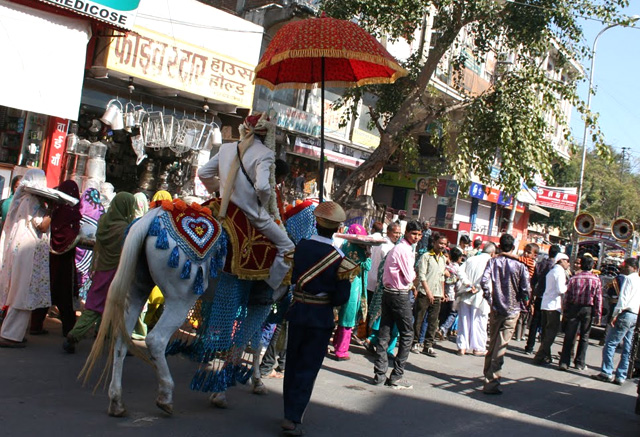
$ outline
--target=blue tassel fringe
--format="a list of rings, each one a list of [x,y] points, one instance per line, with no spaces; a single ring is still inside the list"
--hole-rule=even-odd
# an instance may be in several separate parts
[[[199,296],[203,294],[205,290],[204,291],[203,280],[203,270],[201,266],[199,266],[197,272],[196,277],[194,283],[194,293]]]
[[[178,246],[175,246],[171,253],[170,258],[169,256],[168,266],[172,268],[177,268],[179,265],[179,251]]]
[[[156,216],[153,220],[151,226],[149,227],[148,234],[150,236],[158,236],[160,231],[161,227],[160,221],[158,216]]]
[[[160,231],[156,241],[156,248],[165,250],[169,248],[169,244],[168,237],[166,229],[162,228]]]
[[[188,279],[190,278],[191,268],[191,260],[187,260],[184,265],[181,274],[181,279]]]

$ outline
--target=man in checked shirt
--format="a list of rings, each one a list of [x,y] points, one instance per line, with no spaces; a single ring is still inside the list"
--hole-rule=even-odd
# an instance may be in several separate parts
[[[565,297],[564,317],[567,319],[564,341],[559,364],[559,370],[565,371],[570,367],[571,354],[578,335],[580,336],[574,362],[576,369],[583,371],[586,367],[585,360],[593,318],[596,324],[600,323],[602,308],[602,294],[601,281],[592,271],[594,264],[594,259],[590,256],[580,256],[581,270],[570,279]]]

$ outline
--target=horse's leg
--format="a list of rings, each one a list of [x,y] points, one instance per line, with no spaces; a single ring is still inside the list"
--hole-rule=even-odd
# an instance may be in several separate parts
[[[218,408],[224,409],[228,407],[228,402],[226,396],[226,391],[224,392],[218,392],[214,393],[210,396],[209,400],[211,404]]]
[[[123,417],[126,413],[126,409],[122,400],[122,377],[124,361],[127,351],[127,343],[118,335],[115,341],[113,361],[113,366],[112,377],[109,389],[109,394],[110,402],[108,410],[108,415],[116,417]],[[128,333],[132,332],[135,326],[145,300],[144,293],[134,284],[129,295],[130,302],[125,311],[125,325]]]
[[[110,401],[108,409],[108,416],[121,417],[126,414],[126,409],[122,400],[122,375],[124,358],[126,354],[126,345],[119,336],[115,341],[112,372],[112,376],[108,394]]]
[[[158,380],[158,394],[156,400],[156,405],[162,410],[168,414],[173,414],[173,401],[172,397],[174,388],[174,384],[166,358],[166,350],[169,340],[173,334],[184,322],[187,317],[189,311],[195,303],[198,297],[190,289],[178,299],[170,295],[165,295],[165,309],[162,315],[153,329],[146,337],[146,343],[155,366]]]
[[[263,355],[261,352],[262,348],[256,350],[254,348],[253,359],[252,377],[253,389],[253,393],[256,394],[263,395],[268,394],[268,390],[264,383],[262,382],[261,377],[260,367],[261,361]]]

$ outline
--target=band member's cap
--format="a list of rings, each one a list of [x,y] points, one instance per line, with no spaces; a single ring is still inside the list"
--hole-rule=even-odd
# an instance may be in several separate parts
[[[335,229],[339,227],[340,223],[346,221],[346,215],[342,207],[334,201],[328,201],[319,204],[314,210],[314,214],[319,225],[325,228],[331,229]]]

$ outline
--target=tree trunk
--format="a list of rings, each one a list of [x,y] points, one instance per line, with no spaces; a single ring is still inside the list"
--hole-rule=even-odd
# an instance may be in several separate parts
[[[349,197],[369,179],[374,177],[380,172],[396,150],[399,144],[395,139],[397,135],[415,135],[417,125],[421,126],[432,121],[447,111],[442,109],[426,108],[423,101],[427,88],[435,71],[439,61],[453,43],[462,27],[468,23],[462,21],[462,9],[458,8],[455,13],[457,17],[456,24],[448,28],[430,52],[427,60],[420,73],[415,87],[407,97],[381,134],[380,144],[366,161],[349,175],[345,182],[338,188],[333,200],[343,205]]]

